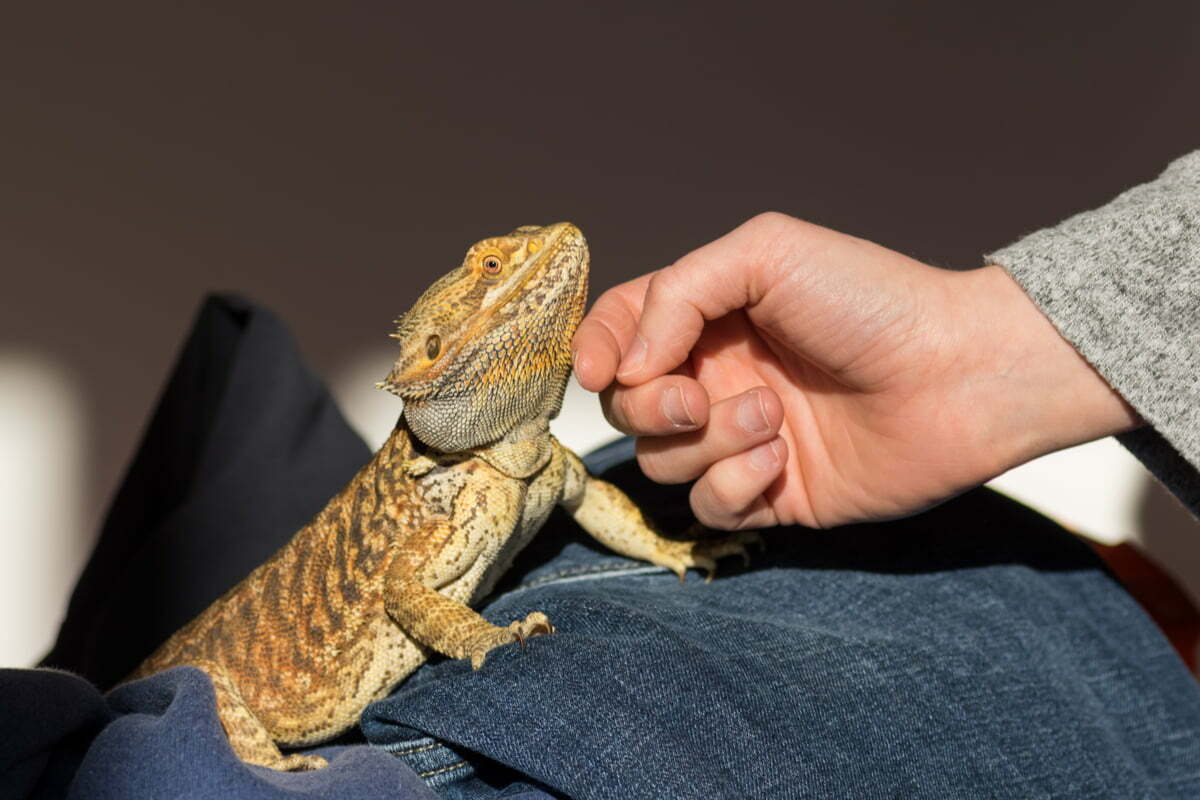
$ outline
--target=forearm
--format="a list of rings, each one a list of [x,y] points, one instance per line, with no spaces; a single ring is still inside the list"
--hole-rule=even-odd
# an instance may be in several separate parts
[[[1002,265],[1078,353],[1128,402],[1153,430],[1138,431],[1121,438],[1195,512],[1200,512],[1200,219],[1200,151],[1175,161],[1157,180],[1129,190],[1104,207],[1075,216],[1053,228],[1040,231],[987,257],[990,263]]]
[[[968,299],[962,304],[971,317],[964,325],[965,336],[988,345],[966,350],[975,353],[976,362],[965,370],[977,407],[988,411],[979,415],[980,424],[987,426],[983,440],[1005,455],[1005,467],[1019,464],[1041,455],[1103,437],[1136,429],[1142,424],[1137,413],[1058,331],[1021,287],[1000,267],[990,266],[957,276]]]

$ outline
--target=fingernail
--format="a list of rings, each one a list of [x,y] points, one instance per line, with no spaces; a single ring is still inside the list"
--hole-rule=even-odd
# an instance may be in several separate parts
[[[736,422],[746,432],[754,434],[765,432],[769,427],[764,404],[759,391],[753,391],[741,400],[736,411]]]
[[[674,426],[682,428],[694,428],[696,423],[687,406],[686,401],[679,386],[671,386],[662,394],[661,405],[663,414]]]
[[[753,448],[750,452],[749,459],[751,467],[760,471],[771,471],[777,468],[782,454],[780,442],[776,439]]]
[[[645,340],[640,334],[636,334],[629,351],[626,355],[622,362],[621,368],[617,372],[618,377],[635,372],[641,368],[645,361],[648,348]]]

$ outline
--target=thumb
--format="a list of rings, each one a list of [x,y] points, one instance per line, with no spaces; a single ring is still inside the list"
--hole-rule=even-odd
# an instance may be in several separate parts
[[[776,246],[785,229],[798,221],[781,214],[767,213],[758,215],[722,237],[686,255],[674,264],[655,273],[649,282],[636,331],[621,360],[615,376],[621,383],[633,386],[669,372],[684,362],[702,333],[705,323],[757,302],[766,290],[762,276],[771,272],[761,268],[780,249]]]

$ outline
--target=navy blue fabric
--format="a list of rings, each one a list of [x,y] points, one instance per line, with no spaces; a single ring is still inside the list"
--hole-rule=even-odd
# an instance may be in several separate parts
[[[183,667],[117,688],[106,699],[117,717],[92,743],[72,783],[69,797],[84,800],[92,798],[169,798],[192,797],[233,798],[314,798],[343,797],[415,800],[436,797],[413,772],[382,751],[366,746],[320,747],[312,750],[330,759],[328,768],[304,773],[287,773],[243,764],[233,752],[216,715],[212,686],[205,675],[195,668]]]
[[[51,670],[0,670],[0,797],[75,798],[82,800],[123,800],[127,798],[314,798],[343,797],[413,800],[432,800],[435,796],[412,770],[380,749],[364,746],[330,746],[313,749],[330,760],[329,768],[309,773],[284,773],[243,764],[234,754],[217,719],[211,684],[199,670],[185,666],[117,688],[105,698],[93,685],[76,676]]]
[[[407,760],[447,798],[494,797],[503,784],[494,764],[505,764],[564,797],[586,798],[801,797],[1200,797],[1200,697],[1195,683],[1160,633],[1081,542],[1045,519],[989,490],[976,490],[912,519],[820,533],[798,529],[770,531],[767,551],[747,570],[726,561],[722,577],[706,585],[695,575],[683,586],[667,571],[619,558],[586,540],[564,516],[555,516],[516,571],[522,577],[485,607],[485,615],[499,624],[542,609],[560,632],[496,651],[479,672],[456,660],[430,664],[363,716],[367,738]],[[690,525],[685,487],[655,487],[628,461],[608,473],[670,531]],[[622,455],[620,445],[597,459],[610,462]]]
[[[78,676],[49,670],[0,669],[0,797],[42,797],[55,798],[64,796],[77,767],[97,733],[115,717],[100,693],[93,685]]]

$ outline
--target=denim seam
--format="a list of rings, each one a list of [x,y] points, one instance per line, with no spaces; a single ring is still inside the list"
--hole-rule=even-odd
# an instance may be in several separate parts
[[[641,565],[630,566],[630,562],[621,561],[573,568],[539,577],[529,582],[518,586],[509,592],[509,594],[539,587],[553,582],[560,583],[572,582],[576,580],[583,580],[643,574],[662,573],[669,572],[665,567]]]
[[[462,760],[446,766],[436,769],[418,773],[418,776],[423,779],[441,774],[467,766],[468,766],[468,762]]]
[[[434,743],[402,750],[391,751],[393,755],[400,756],[414,754],[428,751],[443,746],[439,743],[435,742]]]

